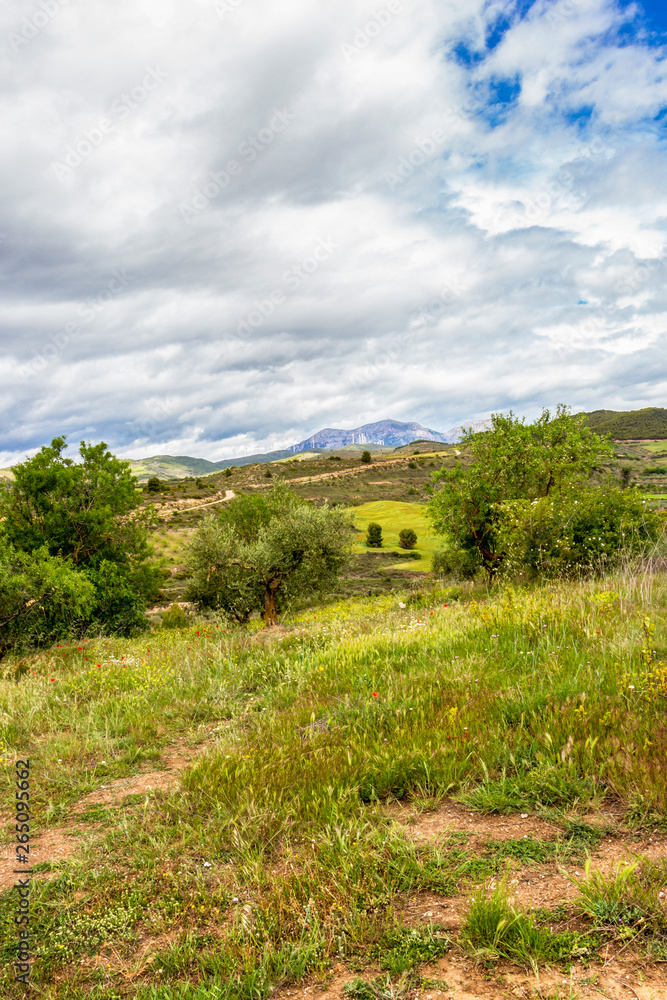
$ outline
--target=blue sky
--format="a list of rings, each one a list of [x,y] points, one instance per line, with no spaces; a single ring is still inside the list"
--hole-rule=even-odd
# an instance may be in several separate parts
[[[335,5],[296,0],[119,0],[115,3],[6,0],[0,12],[2,94],[0,259],[4,278],[0,314],[0,466],[11,463],[63,432],[73,442],[104,439],[119,455],[192,454],[214,459],[292,444],[324,426],[350,427],[389,416],[442,430],[508,408],[531,417],[561,401],[577,409],[667,406],[666,188],[667,18],[663,5],[589,0],[341,0]]]

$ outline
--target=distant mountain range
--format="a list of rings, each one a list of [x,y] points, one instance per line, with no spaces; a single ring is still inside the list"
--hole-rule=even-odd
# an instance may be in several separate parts
[[[459,441],[464,428],[459,426],[442,433],[425,427],[415,422],[402,422],[388,419],[359,426],[350,430],[326,428],[285,450],[255,454],[213,462],[201,458],[161,455],[139,460],[130,460],[132,470],[141,482],[155,476],[161,479],[208,475],[223,470],[228,467],[275,461],[308,452],[315,454],[322,452],[343,449],[360,451],[367,445],[385,448],[394,448],[420,440],[454,443]],[[490,421],[476,421],[466,425],[477,431],[490,425]]]
[[[130,460],[131,469],[141,482],[153,476],[163,479],[184,478],[188,476],[203,476],[223,470],[228,467],[275,461],[309,453],[315,454],[334,450],[361,451],[366,446],[374,446],[379,449],[397,448],[420,440],[448,443],[458,443],[466,427],[478,432],[490,426],[491,420],[475,421],[440,432],[414,422],[403,422],[387,419],[349,429],[325,428],[287,449],[232,458],[216,462],[189,456],[159,455],[139,460]],[[601,434],[609,434],[614,440],[628,440],[667,439],[667,409],[653,407],[630,411],[595,410],[584,414],[591,429]],[[0,469],[0,479],[12,480],[11,469]]]
[[[415,422],[406,423],[390,419],[386,419],[347,430],[332,428],[326,428],[289,448],[289,452],[295,453],[313,449],[335,450],[346,446],[372,444],[394,447],[405,445],[418,440],[427,440],[448,443],[452,443],[459,440],[462,430],[460,426],[443,433],[427,428]],[[486,422],[478,422],[481,428]]]

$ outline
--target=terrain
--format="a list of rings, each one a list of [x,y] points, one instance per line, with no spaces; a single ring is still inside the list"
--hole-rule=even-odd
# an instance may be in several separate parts
[[[433,587],[341,601],[288,616],[278,630],[226,629],[201,621],[133,640],[106,639],[59,647],[6,664],[1,687],[4,802],[10,803],[16,752],[32,760],[33,986],[44,998],[254,998],[295,996],[373,998],[620,997],[660,1000],[667,996],[667,785],[665,778],[667,683],[667,577],[629,571],[596,583],[491,592],[480,586]],[[11,812],[2,810],[4,892],[0,893],[4,958],[9,962],[14,934]],[[0,983],[6,997],[24,996],[6,963]]]

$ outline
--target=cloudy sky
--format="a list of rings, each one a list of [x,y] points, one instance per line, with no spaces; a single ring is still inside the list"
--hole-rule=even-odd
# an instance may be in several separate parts
[[[120,455],[187,454],[216,459],[290,444],[325,426],[351,427],[384,417],[417,421],[439,430],[507,408],[531,417],[561,401],[579,409],[667,406],[666,182],[667,18],[658,0],[641,5],[608,0],[152,0],[3,0],[0,16],[2,218],[0,227],[3,291],[0,319],[0,466],[29,454],[57,434],[106,442]]]

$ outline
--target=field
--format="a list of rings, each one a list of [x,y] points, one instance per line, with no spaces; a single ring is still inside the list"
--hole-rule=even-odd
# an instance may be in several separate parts
[[[102,639],[5,662],[0,688],[0,739],[3,754],[2,995],[25,996],[10,976],[14,929],[11,801],[14,758],[30,756],[33,800],[33,988],[46,1000],[220,998],[384,998],[613,997],[665,998],[667,949],[667,648],[667,577],[627,574],[595,583],[516,590],[462,586],[419,594],[389,594],[311,608],[268,633],[252,627],[230,631],[200,621],[184,631],[162,629],[137,640]]]
[[[426,507],[413,503],[389,501],[375,501],[358,506],[350,510],[355,524],[360,530],[353,550],[360,552],[368,552],[365,542],[365,534],[369,523],[374,522],[379,523],[383,530],[383,547],[400,553],[399,542],[400,531],[406,528],[412,528],[418,536],[417,544],[412,551],[421,557],[420,560],[398,559],[392,564],[393,568],[418,570],[426,572],[431,570],[431,559],[434,552],[442,549],[442,539],[435,536],[426,514]]]

